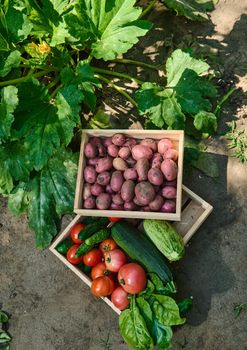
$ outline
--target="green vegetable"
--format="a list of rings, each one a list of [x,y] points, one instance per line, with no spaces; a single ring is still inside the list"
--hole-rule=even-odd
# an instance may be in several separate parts
[[[151,280],[156,293],[159,294],[164,295],[168,295],[168,296],[177,292],[175,283],[172,281],[169,282],[164,285],[164,284],[160,278],[154,273],[149,273],[148,275],[150,279],[149,283]]]
[[[111,232],[110,229],[104,228],[102,229],[91,236],[85,240],[85,243],[88,245],[96,245],[96,244],[101,242],[109,237]]]
[[[64,255],[66,255],[66,254],[70,247],[74,244],[69,235],[67,238],[66,238],[62,241],[56,246],[56,250],[60,253]]]
[[[152,332],[153,339],[155,339],[155,345],[159,348],[157,349],[163,350],[170,349],[171,345],[172,336],[173,336],[172,328],[161,323],[156,319],[155,319],[153,323]]]
[[[82,240],[84,240],[88,238],[95,233],[106,226],[109,222],[109,221],[107,218],[103,217],[90,224],[86,225],[86,227],[79,233],[78,238]]]
[[[177,304],[179,309],[180,314],[182,317],[186,316],[186,315],[191,309],[193,305],[193,298],[191,297],[192,298],[187,298],[182,300]]]
[[[79,247],[75,255],[76,258],[80,257],[85,254],[89,252],[92,248],[93,250],[94,245],[87,245],[86,243],[82,243]]]
[[[8,322],[9,318],[9,317],[4,311],[0,310],[0,323],[3,323],[1,324]]]
[[[179,309],[176,303],[173,299],[168,296],[153,294],[150,298],[151,307],[153,312],[155,316],[159,322],[168,326],[178,325],[183,324],[185,323],[186,319],[181,318],[179,313]]]
[[[123,338],[129,346],[136,350],[153,350],[153,341],[150,335],[148,330],[144,319],[140,312],[138,307],[135,301],[135,297],[132,297],[130,307],[130,309],[127,309],[121,312],[119,319],[120,332]]]
[[[184,244],[182,238],[171,225],[171,224],[166,221],[144,219],[143,226],[145,231],[147,235],[155,245],[166,258],[171,261],[175,261],[180,260],[183,256],[185,252]]]
[[[121,221],[114,224],[111,231],[112,237],[116,242],[118,246],[122,248],[131,259],[136,261],[140,263],[145,267],[148,272],[153,272],[157,274],[163,282],[167,283],[173,280],[172,274],[166,263],[165,259],[162,255],[153,244],[147,237],[146,235],[139,231],[133,226],[123,221]]]
[[[83,263],[78,264],[77,267],[83,271],[81,272],[84,272],[86,274],[90,274],[92,268],[91,267],[86,265],[82,262]]]

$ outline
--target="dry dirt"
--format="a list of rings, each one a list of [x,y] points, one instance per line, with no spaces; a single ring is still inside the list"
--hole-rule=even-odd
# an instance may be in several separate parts
[[[185,178],[185,184],[201,196],[214,205],[214,211],[198,232],[187,249],[187,254],[180,264],[175,265],[174,270],[181,297],[194,296],[194,307],[188,318],[188,324],[175,330],[173,345],[173,350],[187,349],[192,350],[247,350],[247,311],[243,312],[238,318],[234,318],[233,307],[234,303],[247,302],[247,277],[246,273],[247,259],[246,227],[247,168],[232,157],[228,157],[224,139],[218,135],[209,145],[209,151],[215,155],[220,173],[219,179],[214,180],[196,172]],[[118,330],[118,318],[105,303],[92,297],[87,287],[53,255],[48,251],[39,252],[34,249],[34,238],[27,225],[26,216],[16,218],[8,213],[6,200],[1,197],[0,226],[0,300],[4,309],[11,314],[10,331],[13,337],[12,350],[127,350],[128,346],[122,340]],[[141,59],[161,64],[173,47],[192,47],[208,56],[219,78],[219,86],[221,93],[226,93],[235,83],[238,88],[225,106],[220,121],[220,133],[226,129],[226,121],[235,119],[239,126],[246,127],[247,92],[247,0],[220,0],[209,21],[204,23],[193,23],[164,10],[159,4],[149,17],[155,24],[150,35],[142,39],[139,45],[128,54],[133,59]],[[106,98],[105,108],[111,105],[120,125],[126,128],[125,114],[135,121],[135,115],[125,107],[117,95],[111,92]],[[146,71],[141,73],[142,79],[155,79],[152,72]],[[71,218],[66,216],[63,221],[63,227],[67,225]],[[136,69],[128,67],[129,73]]]

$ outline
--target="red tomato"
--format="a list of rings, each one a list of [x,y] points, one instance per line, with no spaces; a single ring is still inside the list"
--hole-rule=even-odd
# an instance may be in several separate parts
[[[112,271],[113,272],[118,272],[121,267],[126,263],[126,257],[122,250],[118,249],[115,249],[105,254],[105,264],[108,270]]]
[[[71,246],[67,252],[66,256],[68,261],[73,264],[75,265],[80,264],[83,260],[83,256],[79,257],[80,258],[76,258],[75,255],[78,249],[79,245],[75,245]]]
[[[85,225],[81,223],[75,225],[71,228],[70,233],[71,238],[76,244],[80,244],[84,242],[84,240],[82,240],[78,239],[78,236],[81,230],[85,228]]]
[[[111,251],[115,249],[117,249],[117,245],[115,241],[111,238],[107,239],[101,242],[99,246],[100,250],[104,253],[103,254],[107,252]]]
[[[110,277],[106,276],[101,276],[92,281],[91,288],[91,290],[92,294],[98,297],[106,296],[111,294],[113,292],[114,288],[114,283],[112,279]]]
[[[92,280],[93,280],[99,277],[104,276],[110,276],[111,274],[111,272],[109,270],[108,271],[104,262],[100,262],[100,263],[93,267],[91,271],[91,276]]]
[[[119,286],[112,292],[111,296],[111,300],[112,302],[118,309],[122,310],[126,309],[129,305],[130,301],[128,298],[128,293],[120,286]]]
[[[118,273],[118,280],[120,284],[126,292],[132,294],[136,294],[140,292],[145,289],[147,280],[146,273],[144,269],[138,264],[134,263],[129,263],[121,267]]]
[[[93,248],[92,250],[87,253],[83,256],[83,261],[86,266],[95,266],[101,262],[102,260],[103,255],[101,251],[97,248]]]
[[[122,218],[112,217],[108,217],[109,221],[113,223],[117,222],[121,220],[122,220]]]

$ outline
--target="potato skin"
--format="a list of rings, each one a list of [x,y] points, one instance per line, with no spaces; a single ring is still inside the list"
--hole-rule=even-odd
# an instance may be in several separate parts
[[[152,149],[153,152],[157,152],[157,144],[155,140],[148,138],[144,139],[140,142],[140,144],[148,147]]]
[[[95,158],[91,158],[87,159],[87,164],[89,165],[96,166],[96,164],[99,158],[97,157]]]
[[[96,207],[101,210],[105,210],[109,208],[111,204],[111,198],[110,194],[106,193],[101,193],[96,199]]]
[[[138,175],[137,176],[137,172],[136,169],[133,168],[129,168],[124,171],[124,175],[123,175],[126,181],[127,180],[136,180]]]
[[[136,139],[132,138],[127,138],[123,146],[126,146],[131,148],[137,144],[137,143]]]
[[[160,211],[161,208],[164,202],[164,200],[161,195],[156,195],[154,199],[154,200],[149,203],[149,207],[151,211],[156,211],[156,212]]]
[[[113,166],[116,170],[125,171],[127,168],[128,170],[128,166],[126,162],[122,158],[118,157],[116,158],[114,158],[113,161]]]
[[[91,185],[88,183],[84,183],[83,190],[83,199],[85,200],[91,196]]]
[[[111,186],[109,183],[106,187],[105,191],[107,192],[105,193],[114,194],[115,193],[111,187]]]
[[[160,169],[156,167],[155,168],[151,168],[148,172],[148,179],[151,184],[159,186],[163,183],[164,179],[163,175]]]
[[[138,206],[132,201],[130,202],[125,202],[124,205],[124,209],[131,211],[137,210],[138,208]]]
[[[101,144],[101,138],[97,137],[91,137],[89,140],[90,143],[94,145],[98,145]]]
[[[112,167],[112,162],[113,164],[112,158],[109,157],[106,157],[98,159],[97,164],[96,162],[96,166],[95,168],[97,173],[102,173],[102,172],[110,170]]]
[[[118,153],[118,156],[123,159],[128,159],[131,154],[131,151],[129,147],[121,147]]]
[[[123,176],[121,171],[117,170],[113,172],[111,177],[110,184],[111,187],[113,191],[118,192],[121,190],[122,185],[124,181]]]
[[[128,165],[128,166],[133,167],[135,166],[136,162],[137,161],[132,158],[134,157],[129,157],[129,158],[125,160]]]
[[[164,181],[163,184],[165,186],[170,186],[177,187],[177,180],[173,180],[171,181]]]
[[[168,199],[172,199],[176,198],[177,194],[177,189],[175,187],[171,186],[165,186],[162,190],[162,195],[163,197]]]
[[[163,138],[165,139],[161,139],[158,143],[158,152],[163,155],[168,149],[173,148],[173,144],[171,140],[167,138]]]
[[[124,210],[124,206],[122,205],[117,204],[113,203],[111,203],[110,210],[121,210],[119,211]]]
[[[133,200],[134,204],[137,204],[135,205],[139,207],[140,206],[141,207],[146,205],[144,204],[143,204],[138,200],[136,196],[135,196]]]
[[[97,183],[96,183],[92,185],[91,188],[91,192],[93,196],[97,196],[102,193],[104,192],[104,187],[103,187]]]
[[[143,181],[147,180],[148,176],[149,166],[149,162],[147,158],[141,158],[137,160],[135,167],[136,170],[138,175],[138,181]]]
[[[95,183],[97,174],[96,173],[95,168],[92,166],[86,166],[84,170],[84,178],[86,182],[91,184]]]
[[[96,145],[95,145],[91,143],[86,143],[84,149],[84,153],[87,158],[94,158],[98,155],[98,151]]]
[[[124,134],[118,133],[112,136],[112,143],[117,146],[123,146],[123,143],[124,145],[126,139]]]
[[[99,174],[98,173],[97,179],[97,183],[100,185],[105,186],[109,184],[111,177],[110,173],[106,171],[103,172]]]
[[[153,153],[151,149],[149,147],[142,145],[138,144],[140,145],[135,145],[132,149],[132,157],[136,160],[138,160],[142,158],[151,159],[153,155]]]
[[[110,156],[114,158],[118,156],[119,148],[119,147],[113,144],[112,144],[108,146],[107,151],[109,155]]]
[[[106,148],[110,145],[112,144],[112,138],[111,137],[107,137],[103,139],[103,144]]]
[[[177,170],[178,172],[177,164],[171,159],[166,159],[162,162],[161,166],[161,170],[163,174],[164,175],[166,180],[171,181],[176,179],[177,177]]]
[[[105,146],[101,144],[97,145],[98,152],[100,157],[105,157],[107,153]]]
[[[124,201],[119,193],[112,195],[112,203],[119,205],[123,205],[124,203]]]
[[[135,194],[134,192],[135,186],[135,185],[134,181],[130,180],[126,180],[123,184],[121,188],[121,195],[122,199],[126,202],[128,202],[132,201]]]
[[[172,213],[176,212],[176,204],[174,200],[166,200],[162,206],[160,210],[161,212],[168,213]]]
[[[163,154],[163,158],[166,159],[171,159],[175,161],[177,161],[178,157],[178,153],[177,150],[173,149],[169,149]]]
[[[87,209],[94,209],[95,207],[95,198],[92,196],[88,197],[88,198],[84,200],[84,208]]]
[[[160,168],[161,166],[161,162],[162,164],[163,159],[162,155],[159,153],[155,153],[152,158],[151,163],[151,168],[155,168],[156,167]]]
[[[155,198],[155,191],[153,187],[150,183],[146,181],[141,181],[143,182],[139,182],[135,187],[135,194],[138,201],[140,203],[145,206],[150,204],[149,203]]]

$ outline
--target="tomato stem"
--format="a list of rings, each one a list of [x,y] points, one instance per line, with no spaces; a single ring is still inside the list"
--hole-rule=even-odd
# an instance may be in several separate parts
[[[125,285],[125,283],[124,279],[120,279],[119,282],[121,285]]]

